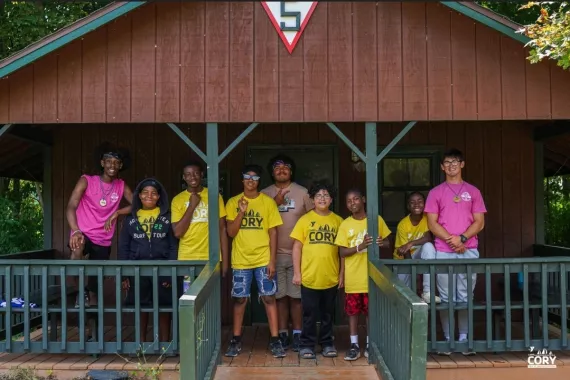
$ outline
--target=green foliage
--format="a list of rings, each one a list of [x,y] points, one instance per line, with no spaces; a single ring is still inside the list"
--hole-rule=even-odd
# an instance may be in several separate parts
[[[33,182],[18,180],[9,180],[7,187],[0,196],[0,236],[0,254],[7,254],[42,249],[43,247],[43,212],[36,186]],[[41,185],[38,186],[41,192]]]
[[[85,2],[77,2],[46,0],[44,1],[10,1],[6,2],[0,1],[0,59],[8,56],[52,33],[88,15],[94,11],[110,3],[110,0]]]
[[[538,9],[532,8],[526,8],[522,9],[520,8],[528,2],[524,1],[509,2],[497,1],[476,1],[477,4],[488,9],[493,11],[510,20],[522,25],[526,25],[535,22],[540,13]]]
[[[545,234],[546,244],[566,247],[570,247],[570,175],[545,178],[545,200],[546,204],[545,223]]]

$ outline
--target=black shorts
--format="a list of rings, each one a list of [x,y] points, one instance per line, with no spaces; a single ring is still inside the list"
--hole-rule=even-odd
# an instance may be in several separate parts
[[[158,289],[158,305],[161,307],[178,307],[175,301],[173,306],[172,289],[172,279],[168,276],[160,276],[158,279],[158,284],[156,285]],[[140,303],[141,307],[149,308],[153,306],[153,278],[148,276],[140,276]],[[125,301],[125,306],[135,306],[135,282],[133,277],[128,277],[130,285]],[[175,285],[176,290],[175,293],[176,300],[182,296],[182,279],[180,278]],[[167,287],[163,285],[167,283]]]
[[[84,234],[84,239],[85,243],[84,245],[83,256],[89,255],[89,260],[109,260],[111,252],[111,246],[103,246],[95,244],[86,236]],[[71,249],[68,242],[68,247],[71,251]]]

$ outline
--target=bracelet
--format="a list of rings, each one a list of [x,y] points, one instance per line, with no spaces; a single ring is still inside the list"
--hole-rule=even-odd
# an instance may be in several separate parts
[[[82,231],[78,229],[78,230],[73,231],[71,235],[72,236],[73,236],[77,233],[79,232],[79,233],[83,234],[83,233]]]
[[[356,249],[357,247],[356,253],[359,253],[359,244],[357,244]]]

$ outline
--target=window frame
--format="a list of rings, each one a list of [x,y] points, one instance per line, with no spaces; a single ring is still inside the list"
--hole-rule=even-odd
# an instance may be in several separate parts
[[[378,195],[379,212],[390,229],[395,232],[399,221],[389,221],[384,218],[383,192],[388,191],[408,192],[413,191],[428,191],[432,188],[440,184],[443,178],[443,173],[440,168],[440,164],[445,147],[441,146],[417,146],[410,145],[406,146],[395,146],[378,164]],[[394,159],[426,158],[430,159],[430,178],[432,183],[432,187],[420,186],[412,186],[404,187],[400,186],[394,187],[384,187],[384,159]],[[378,146],[378,151],[380,152],[387,146]]]

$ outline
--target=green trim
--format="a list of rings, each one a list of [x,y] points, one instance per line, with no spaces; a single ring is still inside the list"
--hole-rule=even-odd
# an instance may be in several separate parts
[[[29,64],[63,46],[108,23],[147,3],[146,1],[132,2],[129,1],[109,12],[68,33],[64,34],[55,40],[28,53],[5,66],[0,69],[0,78],[4,77]]]
[[[5,124],[0,130],[0,137],[9,131],[13,125],[14,124]]]
[[[499,22],[487,16],[461,4],[459,2],[441,1],[440,3],[460,13],[496,30],[505,35],[525,44],[531,40],[523,34],[518,33],[510,27]]]

